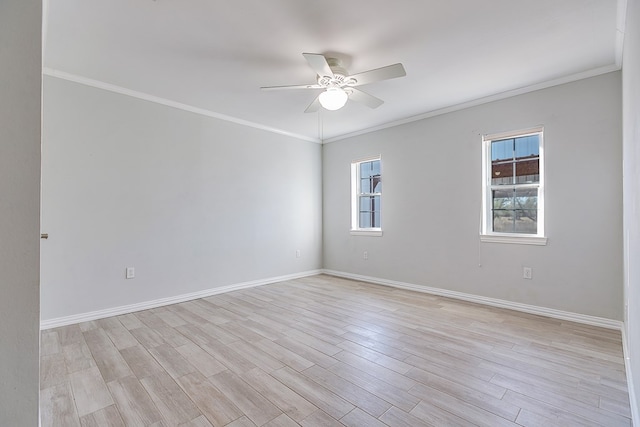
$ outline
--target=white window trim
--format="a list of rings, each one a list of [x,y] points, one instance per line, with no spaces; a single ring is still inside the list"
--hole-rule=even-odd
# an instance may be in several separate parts
[[[544,130],[543,126],[538,126],[532,128],[509,132],[496,133],[482,136],[482,220],[480,237],[480,241],[486,243],[524,244],[529,245],[547,245],[547,238],[545,235],[545,205],[544,201],[545,177],[545,171],[544,164],[545,160],[544,149]],[[491,164],[489,161],[490,157],[490,149],[491,141],[516,137],[525,136],[540,133],[539,154],[539,163],[540,177],[538,185],[531,185],[538,188],[538,203],[537,234],[501,233],[491,231],[491,184],[489,180]]]
[[[354,236],[364,236],[375,237],[379,237],[383,235],[383,233],[381,229],[350,229],[350,234]]]
[[[481,234],[480,237],[480,241],[484,243],[495,243],[512,244],[535,245],[540,245],[542,246],[547,245],[547,237],[540,237],[529,235],[522,235],[516,236],[509,234],[494,233],[489,235]]]
[[[358,167],[360,163],[378,160],[380,161],[380,175],[384,177],[382,160],[380,155],[355,160],[351,162],[351,225],[350,234],[356,236],[362,236],[377,237],[382,236],[383,232],[381,227],[371,228],[358,228],[358,215],[359,211],[358,204],[358,196],[360,195],[359,186],[360,184]],[[382,207],[382,193],[380,193],[380,203]]]

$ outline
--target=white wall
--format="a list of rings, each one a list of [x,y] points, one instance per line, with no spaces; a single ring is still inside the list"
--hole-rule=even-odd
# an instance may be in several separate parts
[[[622,204],[621,113],[620,73],[616,72],[358,136],[325,145],[323,151],[324,231],[324,266],[329,270],[432,287],[610,319],[622,320]],[[481,134],[529,128],[544,124],[546,163],[546,222],[548,246],[479,243],[481,188]],[[382,155],[383,181],[382,219],[383,237],[350,236],[350,161],[377,154]],[[522,280],[522,266],[533,267],[533,280]],[[368,260],[363,259],[363,251],[368,251]]]
[[[211,118],[51,77],[44,77],[42,227],[51,237],[42,245],[42,320],[49,320],[206,290],[223,286],[299,273],[321,268],[321,145]],[[136,268],[136,279],[125,280],[125,269],[128,265]],[[296,249],[300,249],[301,257],[296,259]]]
[[[625,247],[625,304],[628,304],[628,316],[625,323],[627,335],[627,347],[630,358],[631,378],[628,379],[634,388],[632,405],[635,409],[635,423],[639,423],[640,407],[640,0],[627,0],[627,18],[623,60],[623,144],[624,166],[624,225]]]
[[[39,356],[39,233],[41,78],[41,27],[42,5],[40,0],[1,0],[0,5],[0,297],[0,426],[38,426]]]

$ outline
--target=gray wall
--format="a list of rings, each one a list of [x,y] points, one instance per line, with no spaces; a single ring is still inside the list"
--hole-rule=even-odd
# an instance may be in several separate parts
[[[329,270],[432,287],[610,319],[622,320],[622,225],[621,90],[620,72],[615,72],[355,137],[325,145],[323,151],[324,233],[324,266]],[[549,239],[547,247],[479,242],[481,187],[481,134],[529,128],[544,124],[546,163],[546,233]],[[377,154],[382,156],[383,180],[382,220],[383,237],[350,236],[350,161]],[[533,280],[522,280],[522,266],[533,267]],[[368,251],[368,260],[363,259],[363,251]]]
[[[0,5],[0,291],[0,426],[38,426],[39,352],[39,236],[41,73],[41,27],[42,5],[40,0],[1,0]]]
[[[223,286],[305,272],[321,268],[321,145],[207,117],[51,77],[44,77],[42,227],[51,237],[42,244],[42,320],[48,320],[201,291]],[[136,279],[125,280],[125,267],[136,268]]]
[[[636,418],[640,413],[640,224],[640,0],[628,0],[628,6],[623,61],[623,124],[624,140],[623,144],[624,164],[624,224],[625,246],[625,302],[628,306],[628,316],[626,320],[628,352],[630,357],[631,378],[628,379],[634,388],[635,400],[631,402]],[[635,418],[635,423],[640,423],[640,419]]]

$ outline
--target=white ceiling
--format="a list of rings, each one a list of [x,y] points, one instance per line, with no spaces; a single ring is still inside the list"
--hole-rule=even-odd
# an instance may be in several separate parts
[[[171,105],[182,104],[214,116],[222,116],[313,140],[335,138],[498,94],[618,69],[622,36],[620,22],[624,22],[624,0],[326,0],[322,1],[302,0],[53,0],[45,2],[45,38],[44,61],[45,73],[141,96],[156,97]],[[315,77],[301,53],[320,53],[341,58],[351,74],[400,62],[404,64],[408,76],[359,87],[386,102],[375,111],[350,101],[341,111],[306,114],[302,112],[317,94],[317,90],[261,91],[260,86],[315,83]]]

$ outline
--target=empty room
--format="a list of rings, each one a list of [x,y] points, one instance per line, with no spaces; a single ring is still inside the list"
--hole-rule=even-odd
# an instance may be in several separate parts
[[[0,426],[631,426],[640,422],[640,0],[440,1],[186,1],[2,0],[0,16]]]

